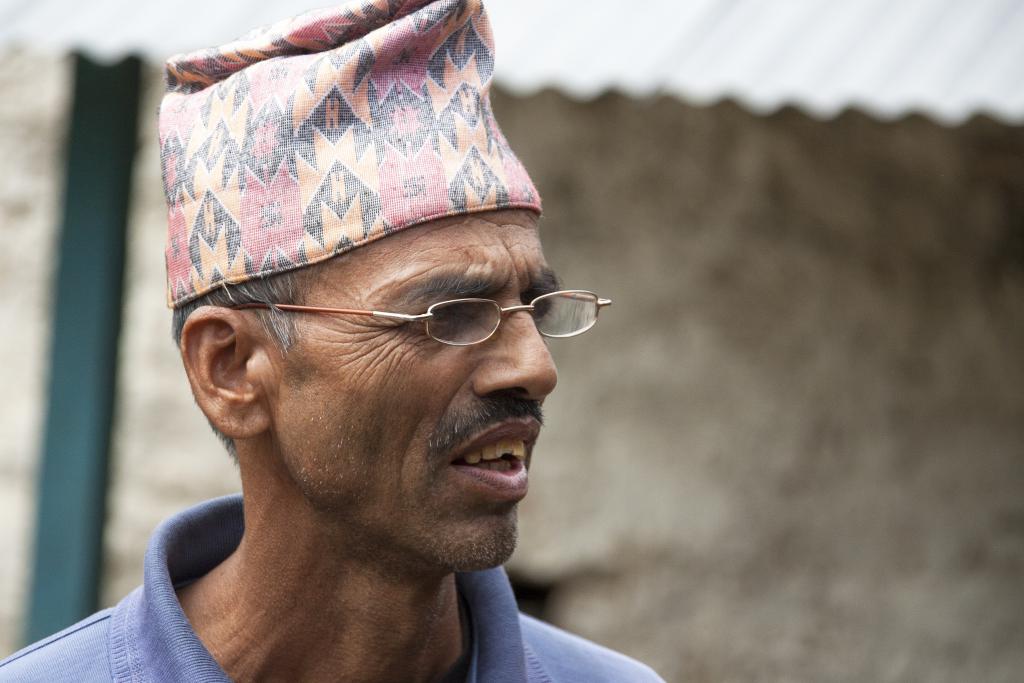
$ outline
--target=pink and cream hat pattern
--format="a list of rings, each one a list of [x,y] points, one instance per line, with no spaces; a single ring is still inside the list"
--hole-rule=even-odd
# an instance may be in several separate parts
[[[166,66],[167,91],[159,111],[159,131],[169,225],[166,253],[169,305],[175,307],[226,283],[236,283],[316,263],[412,225],[446,216],[503,208],[542,209],[537,191],[497,126],[488,100],[495,55],[490,26],[480,0],[356,0],[337,7],[315,11],[255,32],[225,46],[170,58]]]

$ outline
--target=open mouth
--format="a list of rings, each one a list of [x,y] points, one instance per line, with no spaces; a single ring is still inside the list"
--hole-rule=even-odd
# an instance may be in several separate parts
[[[479,469],[502,472],[515,471],[521,468],[526,458],[526,445],[524,441],[516,439],[504,439],[492,444],[486,445],[479,449],[467,453],[452,463],[454,465],[474,467]]]
[[[527,430],[515,425],[506,425],[476,439],[466,450],[450,461],[451,469],[460,485],[474,497],[506,503],[516,503],[526,495],[528,488],[527,455],[536,437],[536,429]]]
[[[449,466],[457,485],[470,496],[478,500],[483,499],[493,502],[514,503],[522,499],[528,491],[528,463],[540,429],[540,423],[532,419],[512,419],[495,424],[479,433],[450,455]]]

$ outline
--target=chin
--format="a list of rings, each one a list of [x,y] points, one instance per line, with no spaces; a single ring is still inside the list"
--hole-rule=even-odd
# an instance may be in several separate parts
[[[436,539],[431,549],[434,560],[448,571],[460,572],[477,571],[491,568],[504,564],[512,555],[516,547],[518,534],[516,513],[513,509],[508,514],[485,520],[476,520],[469,529],[449,529],[450,533]]]

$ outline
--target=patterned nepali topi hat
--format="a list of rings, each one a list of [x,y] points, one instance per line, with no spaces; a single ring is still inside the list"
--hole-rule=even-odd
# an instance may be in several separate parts
[[[489,102],[494,50],[489,21],[479,0],[353,0],[342,6],[314,11],[253,32],[228,45],[170,58],[166,66],[167,91],[159,111],[159,131],[169,222],[167,250],[168,304],[174,308],[219,286],[262,277],[319,262],[402,229],[440,217],[504,208],[542,209],[537,191],[497,126]]]

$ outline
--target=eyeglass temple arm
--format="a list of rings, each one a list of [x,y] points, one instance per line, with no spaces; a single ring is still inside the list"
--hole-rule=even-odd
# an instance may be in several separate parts
[[[406,321],[420,321],[432,317],[429,313],[414,315],[370,310],[320,307],[285,304],[275,304],[254,302],[235,305],[230,308],[237,309],[277,309],[285,311],[330,314],[343,314],[364,315]]]
[[[299,312],[367,315],[373,315],[375,312],[367,310],[319,307],[287,304],[254,302],[230,306],[234,309],[275,309],[285,311]]]
[[[378,311],[370,311],[370,314],[376,317],[406,321],[424,321],[434,316],[430,313],[426,313],[414,315],[388,312]]]

